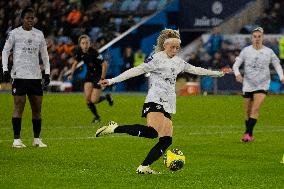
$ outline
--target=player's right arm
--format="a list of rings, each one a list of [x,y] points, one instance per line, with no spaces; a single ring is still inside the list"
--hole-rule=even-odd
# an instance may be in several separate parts
[[[11,50],[14,46],[15,41],[14,32],[12,31],[7,35],[9,35],[5,43],[2,53],[2,60],[3,72],[8,71],[8,60],[10,53]]]
[[[71,80],[73,77],[73,75],[76,69],[78,62],[74,57],[74,60],[72,64],[71,71],[70,75],[68,76],[68,80]]]
[[[132,69],[127,70],[116,77],[115,77],[111,79],[105,79],[100,81],[99,84],[105,87],[106,86],[114,84],[128,79],[134,77],[153,71],[156,67],[155,62],[153,58],[153,56],[151,56],[145,60],[144,63],[139,65],[139,66],[131,68]]]
[[[243,82],[243,78],[241,74],[240,73],[239,68],[244,61],[244,50],[246,49],[243,49],[238,57],[236,57],[235,64],[234,62],[233,69],[234,73],[237,81],[241,83]]]
[[[2,52],[2,58],[3,74],[3,81],[5,82],[9,82],[10,80],[10,75],[8,69],[8,60],[11,50],[14,46],[15,40],[14,33],[12,30],[8,35],[8,36],[3,49]]]

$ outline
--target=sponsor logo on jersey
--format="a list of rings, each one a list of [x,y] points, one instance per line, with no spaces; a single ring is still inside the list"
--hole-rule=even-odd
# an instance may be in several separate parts
[[[150,108],[151,107],[148,107],[144,109],[144,113],[148,112]]]
[[[158,110],[162,108],[161,105],[156,105],[156,107]]]

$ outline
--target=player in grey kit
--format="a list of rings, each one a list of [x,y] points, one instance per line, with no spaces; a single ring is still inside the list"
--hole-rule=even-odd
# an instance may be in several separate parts
[[[284,84],[283,70],[280,64],[280,61],[274,52],[269,48],[263,45],[263,29],[260,27],[258,27],[252,31],[252,45],[244,48],[236,59],[233,68],[237,81],[243,84],[243,92],[245,112],[245,121],[246,129],[241,141],[246,142],[250,142],[254,140],[253,133],[253,129],[256,123],[259,116],[259,111],[262,104],[266,96],[267,92],[269,88],[270,78],[270,73],[269,66],[271,62],[280,78],[281,82]],[[239,69],[242,63],[244,63],[244,76],[241,75]]]
[[[47,147],[47,145],[43,143],[39,137],[41,129],[41,109],[43,92],[42,85],[42,76],[44,79],[44,85],[47,86],[50,81],[49,77],[50,73],[50,67],[46,44],[43,33],[33,27],[35,18],[34,11],[32,8],[25,8],[21,14],[23,25],[15,29],[10,32],[2,52],[2,62],[5,82],[10,82],[10,75],[8,69],[8,58],[12,49],[13,49],[13,66],[11,71],[12,83],[12,94],[14,97],[14,109],[12,118],[12,122],[14,134],[14,141],[12,147],[19,148],[26,147],[21,140],[20,137],[22,114],[24,110],[27,94],[32,110],[32,120],[34,135],[33,147]],[[42,75],[39,63],[39,53],[40,53],[43,63],[45,71]]]
[[[142,64],[126,71],[114,78],[103,80],[99,83],[103,86],[107,86],[146,73],[150,73],[150,87],[142,111],[142,117],[146,117],[147,121],[147,126],[138,124],[118,126],[118,124],[114,122],[110,122],[108,126],[104,126],[97,130],[96,135],[98,137],[108,134],[115,133],[126,133],[135,136],[149,138],[153,139],[159,137],[159,142],[152,148],[143,162],[137,169],[136,172],[140,174],[155,174],[159,173],[149,167],[154,161],[158,160],[172,143],[173,128],[171,118],[171,114],[175,114],[176,110],[176,100],[175,87],[177,75],[181,72],[187,72],[199,75],[208,75],[217,77],[221,77],[225,73],[218,71],[211,71],[203,68],[195,67],[176,56],[180,48],[180,44],[181,42],[179,32],[171,29],[166,29],[161,31],[160,35],[157,40],[157,44],[154,55],[150,57]]]

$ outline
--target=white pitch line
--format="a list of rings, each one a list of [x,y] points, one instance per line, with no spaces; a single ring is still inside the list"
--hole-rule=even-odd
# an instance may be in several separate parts
[[[121,136],[115,135],[110,135],[112,136],[102,137],[97,137],[93,136],[87,137],[77,137],[73,138],[71,137],[67,138],[69,137],[49,138],[44,138],[44,140],[88,140],[110,138],[132,138],[132,136],[126,135],[119,135]],[[215,135],[232,134],[240,134],[240,132],[228,131],[226,132],[193,132],[186,135]],[[284,132],[284,129],[279,129],[281,130],[271,130],[265,131],[267,130],[262,130],[254,131],[254,133],[271,133],[280,132]],[[0,142],[7,142],[13,140],[11,139],[2,139]],[[22,140],[28,140],[26,138]]]
[[[97,129],[101,126],[74,126],[68,127],[54,126],[56,127],[51,126],[49,127],[42,127],[42,130],[46,130],[63,129]],[[197,128],[238,128],[243,129],[244,126],[229,126],[225,125],[215,126],[217,125],[212,126],[204,125],[205,126],[189,125],[175,125],[172,127],[180,127]],[[284,128],[284,125],[279,125],[281,126],[257,126],[260,127],[269,129],[274,128]],[[12,126],[10,127],[4,127],[0,128],[0,130],[12,130]]]

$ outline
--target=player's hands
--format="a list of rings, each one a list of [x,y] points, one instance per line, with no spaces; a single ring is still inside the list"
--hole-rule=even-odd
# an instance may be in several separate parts
[[[109,86],[110,84],[108,80],[106,79],[101,79],[98,84],[102,86],[103,87]]]
[[[240,74],[236,76],[236,80],[241,83],[243,82],[243,78]]]
[[[233,72],[233,70],[229,67],[225,67],[221,68],[221,70],[224,74],[228,74]]]
[[[44,79],[43,77],[44,81],[44,86],[47,87],[49,85],[50,81],[50,75],[48,74],[44,74]]]
[[[281,81],[282,84],[284,84],[284,77]]]
[[[3,82],[8,83],[10,82],[10,76],[9,71],[4,71],[3,76]]]
[[[68,80],[72,80],[73,79],[73,75],[71,73],[67,78]]]

